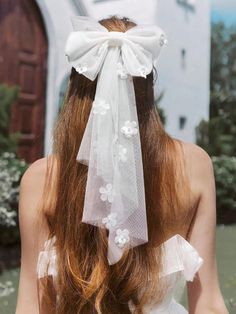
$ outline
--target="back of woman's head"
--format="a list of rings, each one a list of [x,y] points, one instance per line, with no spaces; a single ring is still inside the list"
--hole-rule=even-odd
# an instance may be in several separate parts
[[[56,243],[58,270],[56,286],[58,297],[56,302],[49,290],[51,286],[48,279],[43,287],[44,299],[48,308],[54,309],[57,314],[74,313],[91,313],[95,312],[108,314],[131,313],[127,302],[132,302],[136,309],[136,313],[141,313],[146,303],[162,301],[167,288],[167,283],[160,279],[159,275],[163,267],[162,262],[163,250],[161,245],[169,236],[182,230],[187,223],[187,215],[188,203],[186,197],[187,181],[183,171],[180,145],[165,132],[155,105],[153,88],[154,82],[153,71],[145,78],[133,77],[139,124],[143,163],[148,230],[148,243],[132,248],[126,252],[119,262],[110,266],[107,261],[107,230],[81,222],[82,217],[87,174],[87,166],[77,162],[76,157],[88,119],[96,89],[96,81],[91,81],[72,68],[66,97],[54,131],[53,163],[49,165],[47,180],[45,187],[45,196],[42,208],[50,230],[50,237],[56,235]],[[125,18],[110,17],[99,22],[110,31],[125,32],[136,24]],[[52,187],[52,181],[57,183]],[[49,193],[50,188],[53,193]]]

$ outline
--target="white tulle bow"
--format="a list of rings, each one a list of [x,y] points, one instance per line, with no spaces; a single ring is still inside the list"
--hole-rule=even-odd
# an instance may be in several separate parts
[[[142,157],[136,103],[132,76],[141,76],[145,78],[152,71],[154,62],[157,58],[163,45],[166,44],[166,38],[162,29],[156,26],[137,26],[125,32],[110,32],[100,24],[91,18],[77,17],[73,19],[74,31],[69,35],[66,45],[66,54],[70,63],[78,73],[82,74],[92,81],[98,78],[95,98],[92,107],[77,157],[78,161],[88,166],[88,172],[82,221],[90,224],[109,229],[108,248],[108,258],[109,264],[114,264],[121,258],[125,249],[129,247],[134,247],[148,241],[148,237]]]

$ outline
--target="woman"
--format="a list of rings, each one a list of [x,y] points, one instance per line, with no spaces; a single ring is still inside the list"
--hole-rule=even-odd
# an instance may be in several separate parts
[[[86,146],[82,140],[89,117],[97,89],[101,88],[101,75],[111,72],[109,66],[105,72],[105,60],[100,75],[100,85],[83,75],[88,69],[84,64],[72,69],[66,99],[55,128],[53,154],[32,164],[24,175],[21,182],[19,216],[22,247],[21,267],[17,307],[16,314],[35,313],[116,313],[188,313],[175,299],[176,291],[181,280],[187,280],[189,314],[228,313],[220,292],[215,255],[215,233],[216,219],[215,184],[211,158],[200,147],[171,138],[165,131],[154,103],[153,82],[153,72],[133,78],[142,152],[143,172],[145,187],[146,213],[148,232],[148,239],[125,250],[114,250],[107,238],[108,234],[106,229],[90,224],[82,217],[85,207],[86,182],[95,178],[89,174],[82,149]],[[135,29],[135,24],[126,18],[113,17],[99,22],[109,31],[125,33]],[[112,203],[115,196],[102,186],[100,200]],[[110,46],[118,46],[125,41],[114,32]],[[126,233],[126,237],[118,237],[116,243],[120,249],[131,240]],[[103,116],[110,107],[103,103]],[[122,79],[128,78],[123,70],[119,73]],[[73,59],[72,49],[67,50],[69,58]],[[114,88],[114,84],[110,84],[103,93]],[[92,23],[82,29],[93,30]],[[140,229],[146,226],[143,217]],[[91,218],[97,213],[95,205]],[[104,220],[112,225],[113,221]],[[136,223],[129,228],[137,227]],[[103,130],[102,124],[99,130]],[[110,136],[106,133],[102,136]]]

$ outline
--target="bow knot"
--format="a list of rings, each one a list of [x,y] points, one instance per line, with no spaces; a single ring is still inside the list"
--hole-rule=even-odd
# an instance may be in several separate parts
[[[121,32],[111,31],[113,32],[109,32],[108,35],[110,37],[108,41],[109,46],[115,47],[119,47],[122,46],[123,42],[123,38],[124,36],[122,32]]]

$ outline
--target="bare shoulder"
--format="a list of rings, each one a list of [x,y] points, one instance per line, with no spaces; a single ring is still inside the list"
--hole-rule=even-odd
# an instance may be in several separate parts
[[[43,194],[44,187],[46,175],[47,163],[47,157],[38,160],[31,164],[25,172],[21,180],[20,184],[19,207],[19,212],[20,216],[28,215],[30,214],[34,216],[37,212],[36,208],[37,208],[42,198]]]
[[[25,208],[27,208],[27,212],[30,208],[35,209],[41,200],[42,198],[47,174],[47,170],[53,160],[53,156],[49,156],[37,160],[30,165],[22,177],[20,185],[20,198],[19,203],[21,212]]]
[[[25,172],[21,180],[21,187],[31,187],[36,184],[38,186],[39,186],[44,182],[47,168],[48,160],[47,156],[43,158],[39,159],[32,163]]]
[[[52,156],[48,156],[37,160],[30,165],[24,174],[21,180],[20,186],[19,209],[19,223],[20,227],[21,239],[25,239],[25,234],[28,233],[32,236],[39,225],[40,227],[40,232],[44,233],[48,233],[47,226],[45,223],[44,216],[40,210],[42,202],[44,202],[45,185],[47,173],[48,166],[52,160]],[[41,239],[43,244],[44,238],[44,234],[43,237],[38,236],[37,238]]]
[[[205,167],[212,168],[212,162],[211,158],[207,152],[204,149],[197,145],[192,143],[184,142],[182,141],[181,143],[184,151],[185,157],[187,161],[191,161],[192,166],[199,169]]]
[[[186,169],[189,175],[190,180],[195,189],[199,192],[201,191],[210,185],[214,185],[214,172],[212,160],[208,153],[204,149],[197,145],[192,143],[181,141],[181,145],[183,149],[185,161]]]
[[[43,158],[41,158],[32,163],[25,172],[21,180],[21,188],[27,187],[32,189],[35,185],[39,189],[43,187],[44,185],[45,180],[47,172],[47,168],[48,170],[54,162],[55,164],[55,158],[51,155],[48,156]]]
[[[48,167],[51,157],[45,157],[36,161],[30,165],[22,177],[20,187],[19,209],[18,211],[20,236],[21,242],[21,267],[18,292],[19,291],[17,303],[17,312],[23,313],[32,313],[37,306],[37,278],[38,266],[37,264],[39,253],[43,248],[49,233],[49,227],[45,216],[41,206],[41,201],[44,201],[44,186]],[[29,305],[31,299],[31,304]]]

